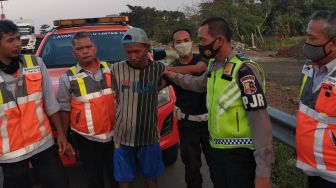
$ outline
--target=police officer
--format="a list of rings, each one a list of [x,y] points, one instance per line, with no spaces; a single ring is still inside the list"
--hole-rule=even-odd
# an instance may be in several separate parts
[[[29,164],[32,164],[33,168],[43,188],[51,188],[68,187],[68,179],[63,167],[55,145],[51,127],[51,123],[56,127],[57,133],[57,140],[59,153],[63,154],[69,146],[62,129],[60,117],[58,112],[60,108],[55,96],[47,70],[42,60],[32,55],[20,55],[21,45],[20,37],[17,26],[11,21],[7,20],[0,20],[0,123],[1,127],[0,132],[0,166],[2,167],[4,178],[4,188],[15,188],[13,187],[27,188],[31,187],[30,180],[30,169]]]
[[[271,127],[269,118],[266,108],[267,106],[263,90],[264,84],[262,68],[251,60],[233,50],[231,43],[231,31],[227,23],[224,19],[217,17],[213,17],[204,21],[201,25],[198,31],[198,36],[200,41],[199,48],[201,54],[205,57],[210,59],[208,69],[204,74],[199,77],[195,77],[190,75],[184,75],[166,71],[167,77],[176,84],[184,88],[200,92],[208,91],[207,92],[208,123],[210,135],[210,143],[214,152],[214,188],[249,187],[270,187],[271,164],[273,160]]]
[[[299,111],[297,115],[296,141],[297,161],[297,167],[303,170],[308,176],[308,184],[310,188],[325,187],[336,188],[336,151],[335,147],[336,141],[336,97],[335,99],[336,84],[336,12],[323,10],[314,12],[311,17],[306,30],[307,36],[303,47],[304,53],[308,60],[304,66],[302,71],[303,75],[303,80],[300,93],[300,104]]]
[[[187,184],[187,188],[202,188],[202,176],[200,172],[200,169],[202,165],[201,156],[203,150],[207,164],[209,167],[211,178],[213,177],[213,171],[211,167],[212,161],[212,154],[209,139],[209,134],[207,122],[207,118],[208,116],[206,106],[206,93],[199,93],[192,91],[186,90],[172,83],[177,97],[175,113],[178,120],[180,141],[180,148],[182,161],[185,165],[185,180]],[[178,59],[176,59],[168,69],[174,71],[185,74],[191,74],[197,76],[199,76],[207,70],[207,62],[201,55],[192,53],[192,48],[194,44],[192,40],[191,33],[188,29],[179,29],[174,31],[172,35],[173,47],[178,55]]]
[[[73,136],[78,148],[88,182],[90,188],[104,188],[104,166],[108,171],[108,179],[113,187],[117,187],[114,177],[113,152],[114,145],[112,140],[113,136],[113,128],[115,121],[115,109],[114,98],[112,90],[111,75],[111,71],[108,63],[99,61],[96,57],[97,49],[90,35],[84,32],[80,32],[75,34],[72,40],[73,47],[72,52],[79,64],[72,67],[60,77],[60,84],[57,97],[61,107],[61,111],[62,121],[67,130],[70,124],[71,128],[74,132]]]

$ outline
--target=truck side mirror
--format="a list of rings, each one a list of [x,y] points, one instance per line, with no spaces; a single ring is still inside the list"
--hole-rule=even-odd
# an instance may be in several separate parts
[[[154,48],[152,49],[154,60],[155,61],[162,60],[166,58],[166,53],[165,49],[161,48]]]

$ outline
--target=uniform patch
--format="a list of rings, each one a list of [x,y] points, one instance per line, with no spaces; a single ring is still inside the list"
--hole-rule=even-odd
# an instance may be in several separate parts
[[[82,79],[88,76],[85,72],[81,72],[83,73],[79,73],[73,76],[69,76],[69,80],[72,81],[80,79]]]
[[[243,54],[236,54],[236,57],[242,61],[244,62],[247,61],[251,61]]]
[[[257,78],[253,75],[249,75],[242,77],[240,80],[244,88],[244,93],[247,94],[251,95],[257,92],[257,88],[255,84],[255,79]]]
[[[265,107],[266,105],[264,98],[265,97],[261,94],[255,94],[257,95],[252,95],[252,96],[249,100],[249,97],[245,96],[242,97],[243,103],[246,110],[260,109]]]
[[[233,63],[228,62],[227,64],[226,62],[223,72],[223,74],[228,75],[232,75],[233,70],[235,66],[235,64]]]
[[[39,66],[33,66],[35,67],[31,67],[23,68],[23,73],[24,75],[34,73],[36,73],[41,71]]]

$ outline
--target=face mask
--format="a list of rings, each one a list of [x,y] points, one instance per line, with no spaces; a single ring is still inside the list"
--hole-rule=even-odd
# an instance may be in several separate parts
[[[192,42],[185,42],[178,44],[174,45],[175,49],[177,53],[180,57],[184,57],[188,55],[192,52]]]
[[[215,56],[218,52],[220,48],[219,46],[219,48],[215,50],[214,48],[213,50],[213,46],[215,42],[217,39],[214,40],[214,41],[207,45],[199,45],[199,51],[202,56],[208,59],[214,58]]]
[[[319,61],[327,56],[331,53],[331,51],[327,54],[325,51],[325,45],[326,45],[333,39],[331,39],[325,43],[321,45],[313,45],[308,43],[304,43],[303,48],[303,52],[306,57],[314,62]]]
[[[9,65],[6,65],[0,62],[0,69],[7,74],[12,74],[16,72],[19,68],[19,59],[20,59],[18,56],[16,59],[15,57]]]

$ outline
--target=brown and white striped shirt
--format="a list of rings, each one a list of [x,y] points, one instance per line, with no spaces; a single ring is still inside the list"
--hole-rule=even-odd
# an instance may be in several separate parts
[[[116,143],[134,147],[158,143],[159,139],[159,133],[157,125],[158,88],[161,79],[161,75],[165,68],[164,64],[157,62],[150,62],[149,65],[144,68],[140,69],[133,67],[127,61],[123,61],[112,65],[112,78],[113,88],[117,95],[117,118],[114,130],[114,142]]]

